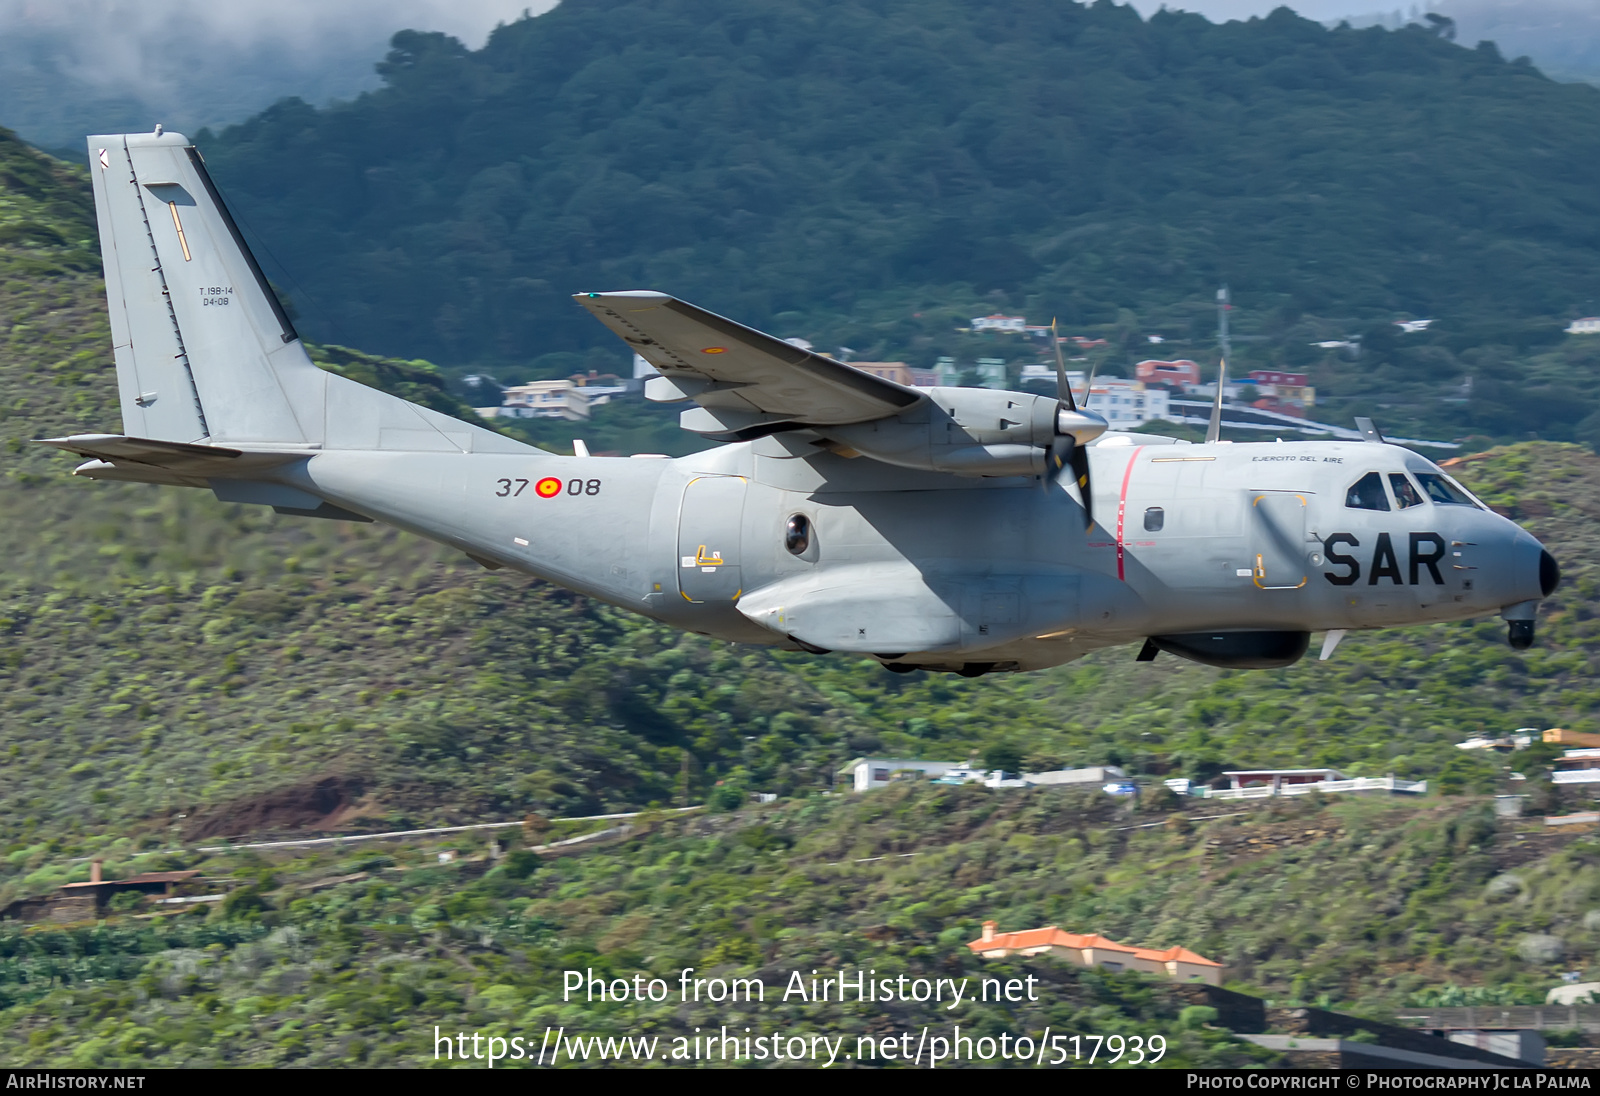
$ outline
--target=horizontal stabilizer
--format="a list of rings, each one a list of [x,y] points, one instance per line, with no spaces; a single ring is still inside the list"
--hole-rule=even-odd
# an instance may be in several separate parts
[[[103,434],[88,434],[40,440],[40,444],[48,445],[87,457],[92,457],[107,462],[126,461],[163,466],[212,461],[232,461],[244,455],[242,450],[229,447]]]
[[[311,451],[288,449],[249,449],[103,434],[91,434],[39,440],[43,444],[93,459],[75,469],[74,474],[94,479],[204,487],[214,478],[245,479],[311,456]]]

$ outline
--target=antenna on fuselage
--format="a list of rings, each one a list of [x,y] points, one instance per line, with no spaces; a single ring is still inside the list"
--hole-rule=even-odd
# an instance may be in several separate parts
[[[1231,351],[1231,346],[1229,334],[1228,314],[1231,310],[1231,300],[1228,287],[1226,283],[1217,290],[1218,323],[1218,335],[1221,357],[1216,392],[1205,442],[1209,444],[1218,442],[1220,438],[1221,417],[1226,376],[1226,358]]]
[[[1205,442],[1209,444],[1218,442],[1220,438],[1221,419],[1223,403],[1223,396],[1226,380],[1226,362],[1224,358],[1220,366],[1215,396]]]

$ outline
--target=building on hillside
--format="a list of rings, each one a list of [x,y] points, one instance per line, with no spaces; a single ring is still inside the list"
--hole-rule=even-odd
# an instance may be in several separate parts
[[[981,957],[992,959],[1046,955],[1056,956],[1085,967],[1097,967],[1112,971],[1139,971],[1181,982],[1199,981],[1211,985],[1220,985],[1223,965],[1179,946],[1160,950],[1123,945],[1097,934],[1068,933],[1056,926],[999,934],[996,921],[984,921],[981,938],[968,943],[968,948]]]
[[[949,770],[935,779],[934,783],[956,785],[972,783],[994,788],[1075,785],[1099,785],[1111,780],[1125,780],[1126,772],[1115,766],[1098,766],[1085,768],[1014,774],[967,765]]]
[[[1083,404],[1087,409],[1099,413],[1114,430],[1157,420],[1169,420],[1171,414],[1168,390],[1161,387],[1148,387],[1141,381],[1131,381],[1116,377],[1097,377]]]
[[[1561,745],[1573,747],[1600,748],[1600,734],[1588,732],[1579,732],[1561,728],[1550,728],[1541,733],[1541,742]]]
[[[980,784],[992,788],[1070,785],[1097,785],[1113,779],[1125,779],[1126,773],[1114,765],[1014,774],[983,768],[975,761],[935,761],[858,757],[848,762],[838,770],[838,775],[850,777],[854,791],[860,792],[885,787],[898,777],[915,776],[933,779],[935,783],[958,784]]]
[[[1400,327],[1404,333],[1416,333],[1428,330],[1428,329],[1434,321],[1431,319],[1422,319],[1424,320],[1400,321],[1395,321],[1395,326]]]
[[[1273,370],[1254,370],[1241,379],[1241,398],[1258,409],[1305,417],[1307,410],[1315,405],[1315,388],[1307,385],[1307,375]]]
[[[939,370],[916,369],[903,362],[866,362],[856,361],[849,363],[853,367],[867,373],[902,385],[916,387],[933,387],[939,384]]]
[[[1009,386],[1007,363],[1001,358],[977,358],[975,369],[982,387],[998,390],[1006,390]]]
[[[1308,379],[1306,374],[1292,373],[1273,370],[1253,370],[1247,374],[1248,379],[1260,385],[1281,385],[1291,387],[1304,387]]]
[[[1600,317],[1587,317],[1573,320],[1564,331],[1570,334],[1600,334]]]
[[[1113,780],[1122,780],[1126,778],[1127,773],[1118,766],[1106,765],[1032,773],[1023,773],[1022,778],[1027,784],[1048,786],[1081,784],[1088,785],[1100,785]]]
[[[912,773],[933,777],[940,777],[951,770],[965,768],[965,763],[956,761],[930,761],[903,759],[858,757],[848,762],[838,770],[838,774],[851,776],[853,791],[860,792],[884,787],[889,784],[896,773]]]
[[[1200,383],[1200,365],[1189,359],[1166,360],[1149,359],[1139,362],[1134,366],[1136,379],[1147,384],[1168,384],[1181,391],[1187,386]]]
[[[991,331],[1005,333],[1025,334],[1027,329],[1025,316],[1008,316],[1000,314],[992,314],[985,317],[977,317],[970,320],[970,327],[973,332],[982,332]]]
[[[1230,787],[1226,789],[1210,789],[1206,798],[1223,799],[1244,799],[1304,795],[1314,790],[1326,793],[1365,792],[1385,792],[1393,794],[1426,794],[1427,781],[1409,781],[1389,775],[1383,778],[1347,778],[1332,768],[1228,771],[1222,774],[1230,779]]]
[[[120,894],[134,893],[159,903],[179,903],[195,900],[184,895],[190,883],[201,876],[198,870],[143,873],[118,880],[105,880],[102,876],[102,860],[96,859],[91,862],[90,879],[85,882],[64,884],[48,895],[18,900],[0,910],[0,919],[65,923],[94,919],[103,915],[113,898]],[[207,895],[203,900],[214,900],[222,896]]]
[[[537,381],[504,389],[502,405],[497,408],[475,409],[486,417],[531,418],[557,418],[575,421],[588,420],[591,416],[593,402],[605,403],[606,397],[592,400],[592,394],[570,378]]]
[[[1552,784],[1568,785],[1600,783],[1600,748],[1567,749],[1561,758],[1555,760],[1555,768],[1551,773]]]
[[[589,397],[591,405],[607,402],[607,398],[615,398],[634,393],[642,393],[642,385],[637,378],[624,378],[614,373],[601,373],[595,370],[590,370],[585,373],[574,373],[569,378],[577,386],[584,389]]]
[[[1509,735],[1496,738],[1477,736],[1456,744],[1457,748],[1465,750],[1490,749],[1499,752],[1511,752],[1528,747],[1532,742],[1533,728],[1523,728]]]

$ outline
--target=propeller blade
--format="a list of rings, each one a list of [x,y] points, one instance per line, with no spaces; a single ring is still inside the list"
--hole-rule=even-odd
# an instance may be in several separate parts
[[[1216,392],[1205,442],[1209,444],[1218,442],[1220,438],[1221,418],[1223,403],[1223,397],[1226,380],[1226,362],[1224,357],[1220,366]]]
[[[1092,396],[1092,386],[1095,375],[1097,371],[1098,361],[1093,361],[1091,365],[1085,384],[1083,403],[1084,408],[1087,409],[1090,403]]]
[[[1058,387],[1058,401],[1067,411],[1076,411],[1077,407],[1067,377],[1058,335],[1056,319],[1053,317],[1051,328],[1052,343],[1055,353],[1057,383]]]
[[[1093,506],[1093,498],[1090,479],[1088,453],[1083,445],[1074,445],[1070,451],[1068,461],[1079,492],[1086,518],[1086,528],[1094,525]]]

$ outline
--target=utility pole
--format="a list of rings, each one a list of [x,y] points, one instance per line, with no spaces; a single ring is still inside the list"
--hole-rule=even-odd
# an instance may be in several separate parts
[[[1229,313],[1231,309],[1230,296],[1228,287],[1225,283],[1217,292],[1218,324],[1218,336],[1223,360],[1231,354],[1231,347],[1229,335]]]

